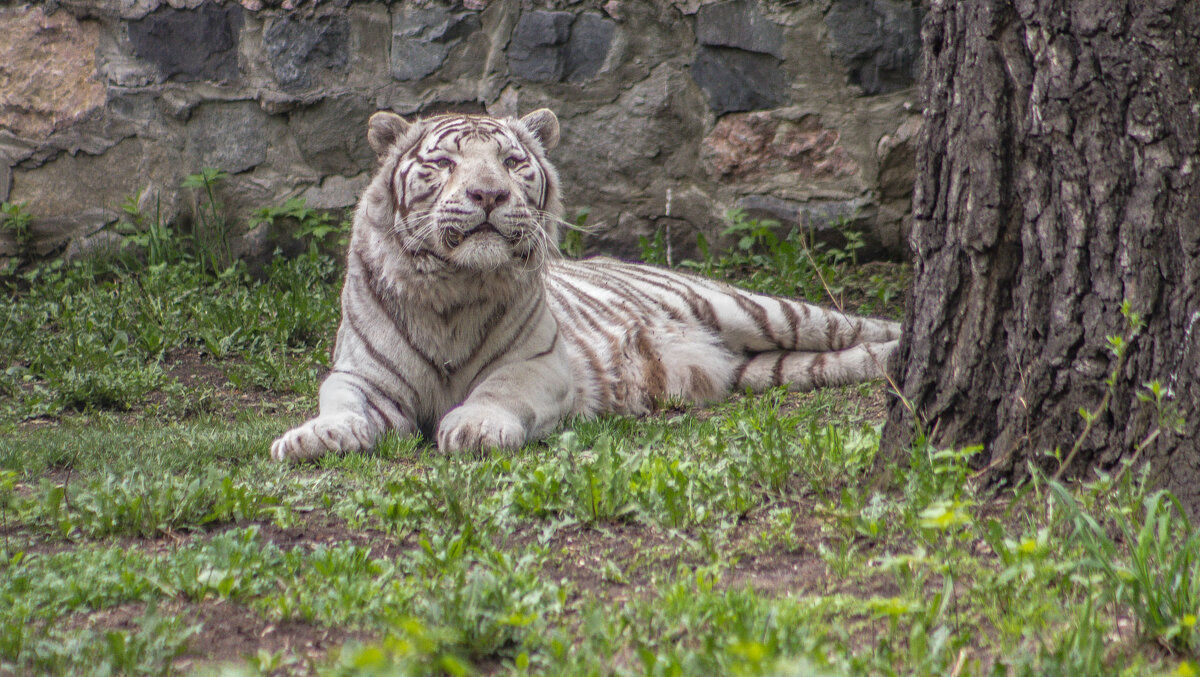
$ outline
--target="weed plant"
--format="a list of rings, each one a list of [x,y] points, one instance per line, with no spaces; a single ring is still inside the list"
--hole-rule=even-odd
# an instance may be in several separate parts
[[[15,245],[17,256],[8,259],[0,270],[3,274],[11,274],[20,262],[21,258],[29,255],[32,242],[32,232],[31,228],[32,216],[26,209],[26,203],[12,203],[5,201],[0,204],[0,232],[6,232],[10,234]]]

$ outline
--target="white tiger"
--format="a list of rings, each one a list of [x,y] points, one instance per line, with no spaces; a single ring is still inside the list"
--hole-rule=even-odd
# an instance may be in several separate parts
[[[270,447],[274,459],[298,459],[371,448],[386,430],[427,436],[446,452],[517,447],[548,432],[570,415],[646,414],[665,396],[705,403],[740,387],[759,390],[782,383],[798,390],[876,378],[896,345],[900,327],[894,322],[854,317],[796,301],[747,292],[725,284],[664,269],[603,258],[574,261],[556,256],[561,210],[558,176],[544,155],[559,139],[559,124],[553,112],[543,108],[520,119],[444,114],[410,123],[390,112],[377,112],[369,121],[368,140],[382,164],[359,203],[354,222],[332,369],[319,391],[319,416],[285,433]]]

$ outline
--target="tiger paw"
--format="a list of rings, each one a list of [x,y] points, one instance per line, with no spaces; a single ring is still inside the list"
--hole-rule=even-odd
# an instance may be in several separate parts
[[[375,438],[375,429],[365,417],[351,412],[332,415],[320,416],[290,430],[271,444],[271,457],[278,461],[311,459],[330,452],[344,453],[372,448]]]
[[[517,448],[525,442],[526,436],[525,428],[517,417],[509,412],[499,408],[468,404],[459,407],[447,413],[440,423],[437,435],[437,444],[439,449],[445,452],[458,452]]]

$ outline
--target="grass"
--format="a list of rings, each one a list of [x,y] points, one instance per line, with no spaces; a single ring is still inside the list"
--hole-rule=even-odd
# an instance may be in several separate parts
[[[572,421],[543,442],[481,458],[443,456],[421,439],[387,437],[375,451],[284,467],[268,461],[269,441],[311,411],[336,324],[340,271],[316,240],[341,231],[293,202],[258,217],[301,220],[311,237],[300,258],[276,261],[257,275],[216,255],[190,255],[186,241],[130,207],[127,228],[139,249],[81,263],[9,267],[0,332],[0,674],[513,674],[585,675],[948,674],[1195,674],[1200,650],[1200,537],[1171,496],[1150,490],[1135,467],[1070,487],[1045,477],[996,496],[974,486],[968,462],[977,449],[945,450],[918,445],[885,486],[871,490],[863,479],[877,452],[884,385],[870,384],[803,394],[738,395],[708,410],[670,405],[656,417]],[[780,238],[763,225],[735,217],[736,251],[683,264],[694,270],[816,300],[822,276],[840,289],[848,307],[896,315],[904,270],[854,264],[853,249],[808,255],[796,235]]]

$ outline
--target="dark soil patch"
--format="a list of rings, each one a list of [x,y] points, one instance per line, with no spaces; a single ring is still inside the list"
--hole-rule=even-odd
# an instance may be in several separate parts
[[[496,546],[517,554],[534,546],[547,548],[547,555],[541,570],[542,577],[567,587],[570,600],[600,600],[612,608],[618,608],[629,600],[646,598],[654,593],[653,584],[658,577],[673,574],[680,565],[699,566],[706,561],[686,543],[683,536],[663,532],[653,526],[620,523],[589,526],[575,525],[561,528],[543,542],[541,528],[532,524],[524,526]],[[567,618],[574,618],[573,612],[568,611]]]
[[[193,388],[211,387],[216,388],[232,387],[224,373],[213,358],[196,349],[188,348],[177,348],[169,351],[164,362],[164,370],[168,376],[173,377],[186,387]]]
[[[751,557],[742,557],[736,566],[731,568],[722,580],[722,586],[726,588],[751,588],[757,593],[765,596],[780,597],[789,596],[794,597],[825,593],[829,588],[830,578],[825,564],[815,552],[806,547],[796,551],[777,550]]]
[[[191,392],[200,394],[195,403],[185,406],[169,401],[172,396],[160,390],[148,394],[144,403],[134,409],[134,413],[154,408],[165,408],[169,410],[183,410],[184,415],[220,411],[227,411],[231,420],[242,410],[271,411],[294,405],[297,396],[266,390],[258,387],[236,388],[226,375],[226,368],[239,362],[236,358],[219,361],[195,348],[177,348],[168,352],[164,360],[164,372]]]
[[[296,511],[295,516],[296,524],[285,528],[272,523],[261,524],[259,536],[283,550],[306,547],[310,550],[320,546],[330,547],[347,542],[357,547],[369,549],[373,557],[393,559],[415,547],[415,539],[411,537],[404,539],[374,529],[355,530],[340,518],[320,510],[307,511]]]
[[[189,642],[189,651],[175,662],[179,669],[190,669],[205,664],[232,662],[240,663],[246,656],[255,654],[261,650],[297,657],[304,662],[292,671],[296,674],[310,673],[312,664],[323,662],[329,651],[341,646],[350,639],[368,640],[370,636],[364,633],[291,621],[279,623],[269,623],[249,609],[230,602],[206,602],[197,605],[197,618],[203,625],[202,631]]]
[[[184,600],[171,600],[158,605],[158,615],[179,617],[187,625],[200,625],[199,631],[188,640],[186,651],[175,660],[174,667],[181,671],[190,671],[202,666],[229,663],[239,664],[262,650],[274,653],[282,653],[289,666],[284,669],[286,674],[311,674],[313,665],[324,661],[329,651],[352,639],[369,640],[369,634],[293,621],[272,623],[245,606],[226,600],[207,600],[197,603]],[[65,623],[67,629],[88,628],[98,632],[119,630],[134,633],[140,631],[140,621],[146,615],[147,604],[137,601],[89,613],[77,614]]]
[[[721,584],[726,588],[749,587],[766,596],[803,596],[841,593],[863,598],[897,595],[900,591],[889,574],[872,575],[857,569],[843,581],[832,571],[820,553],[821,544],[833,550],[827,530],[827,521],[819,517],[815,505],[805,501],[790,501],[758,509],[749,514],[738,527],[735,550],[740,552],[736,566],[731,567]],[[759,535],[769,532],[768,512],[782,507],[796,515],[790,533],[792,545],[774,544],[766,548],[755,542]],[[871,550],[878,545],[861,538],[852,545],[857,549],[856,557],[873,558]]]
[[[760,593],[775,596],[798,596],[827,593],[833,580],[818,552],[818,546],[825,538],[819,520],[810,516],[812,511],[798,505],[787,506],[799,516],[792,530],[795,547],[775,545],[764,551],[751,541],[767,529],[767,509],[759,509],[746,516],[738,526],[735,549],[741,551],[736,564],[724,576],[721,585],[726,588],[751,588]]]
[[[632,592],[646,585],[655,571],[673,571],[677,565],[685,560],[685,548],[676,538],[672,538],[651,527],[634,525],[615,524],[595,527],[571,527],[560,530],[546,544],[550,551],[550,557],[543,569],[543,574],[550,579],[571,584],[577,597],[606,599],[613,603],[619,603],[629,598]]]

